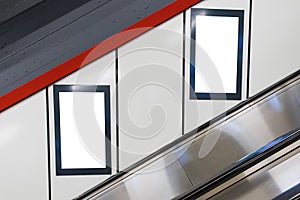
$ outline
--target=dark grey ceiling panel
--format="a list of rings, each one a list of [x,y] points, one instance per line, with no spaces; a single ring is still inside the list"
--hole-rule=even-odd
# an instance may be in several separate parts
[[[151,5],[149,0],[112,0],[100,1],[92,0],[76,9],[16,41],[8,46],[0,50],[0,94],[2,95],[44,73],[53,67],[69,59],[97,43],[122,30],[152,13],[172,2],[172,0],[152,0]]]
[[[66,0],[46,0],[41,3],[29,9],[24,12],[5,22],[0,25],[0,49],[5,48],[11,44],[17,41],[27,35],[39,29],[57,19],[63,16],[89,2],[91,0],[72,0],[74,1]],[[103,0],[99,1],[99,7],[104,3],[110,0]],[[4,55],[0,54],[0,61]],[[88,12],[90,10],[86,10],[84,13]]]
[[[19,14],[36,5],[45,0],[0,0],[0,24],[10,19]]]

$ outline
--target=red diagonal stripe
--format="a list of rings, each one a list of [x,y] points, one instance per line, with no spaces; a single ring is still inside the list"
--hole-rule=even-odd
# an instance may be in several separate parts
[[[87,64],[102,56],[127,42],[138,36],[142,34],[153,27],[154,27],[183,11],[202,0],[177,0],[164,7],[139,21],[120,32],[112,36],[92,47],[88,49],[68,60],[51,69],[43,74],[37,77],[14,89],[0,97],[0,111],[2,111],[44,88],[50,85],[65,76],[77,70]],[[139,29],[126,34],[119,34],[133,29]],[[93,51],[91,55],[88,54]]]

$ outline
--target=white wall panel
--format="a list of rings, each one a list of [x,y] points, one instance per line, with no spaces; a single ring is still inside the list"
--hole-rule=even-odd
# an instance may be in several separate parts
[[[118,49],[118,77],[119,93],[116,94],[115,50],[85,67],[55,83],[61,85],[109,85],[111,97],[111,112],[112,174],[116,173],[117,162],[117,153],[116,146],[119,142],[119,169],[122,170],[177,138],[232,107],[241,101],[234,100],[190,100],[190,21],[191,9],[187,9],[185,17],[185,47],[183,46],[183,14],[180,14],[123,46]],[[46,91],[43,90],[0,114],[0,157],[1,161],[0,170],[0,199],[48,199],[47,156]],[[300,0],[279,1],[263,0],[253,0],[250,79],[250,96],[253,95],[293,72],[300,69],[300,59],[299,55],[300,47],[300,16],[299,12]],[[53,87],[47,88],[49,96],[49,115],[51,167],[51,198],[57,200],[71,199],[111,176],[109,175],[79,175],[57,176],[55,169],[55,147]],[[244,10],[244,28],[242,86],[242,100],[246,99],[246,86],[248,55],[249,5],[250,0],[208,0],[197,4],[192,8],[229,9]],[[182,95],[183,68],[182,57],[184,52],[185,48],[185,87]],[[119,141],[117,139],[116,120],[118,116],[119,123]],[[116,100],[118,95],[118,112],[117,117]],[[184,122],[182,118],[182,110],[184,110]],[[184,130],[182,130],[182,123],[184,123]],[[184,102],[182,100],[184,94]]]
[[[235,100],[191,100],[190,97],[190,79],[190,59],[191,29],[190,25],[191,21],[191,9],[186,10],[186,35],[185,56],[186,60],[185,65],[185,111],[184,132],[186,133],[194,129],[218,115],[224,112],[235,105],[241,101]],[[203,1],[191,8],[221,9],[238,10],[244,10],[244,36],[243,49],[242,72],[242,100],[246,99],[246,89],[247,67],[248,42],[249,16],[249,0],[207,0],[209,1]],[[208,85],[208,87],[216,87],[216,85],[220,85],[222,73],[220,77],[215,79],[215,85]],[[209,75],[209,77],[202,77],[203,81],[204,79],[213,77],[213,75]],[[212,69],[212,74],[216,74],[213,71]],[[200,73],[202,69],[198,69]]]
[[[115,106],[115,53],[114,51],[93,62],[76,72],[55,83],[59,85],[108,85],[110,86],[111,102],[110,101],[111,107],[111,141],[112,153],[111,151],[112,159],[112,174],[116,173],[116,139]],[[49,91],[50,123],[51,149],[51,172],[52,194],[52,199],[59,200],[71,199],[81,194],[95,185],[106,179],[112,175],[78,175],[56,176],[55,166],[55,162],[54,127],[53,96],[53,88],[52,86],[47,90]],[[93,147],[89,146],[90,142],[85,140],[85,148],[89,149],[89,153],[93,153]],[[85,139],[94,140],[99,137],[90,137]],[[99,141],[99,145],[103,144],[103,142]],[[96,154],[102,152],[95,152],[94,156]],[[88,120],[87,118],[82,120]],[[84,132],[79,134],[85,134]]]
[[[119,48],[119,106],[120,110],[119,114],[120,140],[120,169],[122,170],[131,164],[148,155],[164,145],[181,136],[182,132],[182,110],[182,61],[183,39],[182,35],[183,31],[183,15],[181,14],[168,21]]]
[[[48,184],[47,145],[47,133],[46,110],[46,101],[45,90],[43,90],[26,99],[1,113],[0,118],[0,163],[0,199],[18,200],[21,199],[29,199],[33,200],[48,199]]]
[[[253,95],[290,74],[300,69],[300,21],[300,11],[299,13],[300,4],[300,0],[289,0],[285,1],[275,0],[266,0],[262,1],[258,0],[253,0],[252,36],[251,41],[251,55],[250,78],[250,95]]]

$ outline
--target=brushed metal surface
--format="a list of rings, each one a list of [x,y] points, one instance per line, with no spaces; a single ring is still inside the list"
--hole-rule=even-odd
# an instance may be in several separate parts
[[[280,160],[280,162],[276,162],[269,167],[258,172],[253,174],[247,178],[228,188],[211,198],[212,200],[216,200],[220,199],[224,200],[239,199],[245,200],[262,199],[271,199],[282,193],[286,191],[300,182],[300,172],[299,168],[300,158],[299,147],[297,154],[283,160],[284,161]]]
[[[272,95],[241,113],[231,119],[207,132],[204,136],[194,141],[194,142],[186,151],[183,156],[179,157],[179,161],[194,185],[199,184],[205,181],[221,172],[238,160],[252,152],[262,147],[266,144],[279,137],[284,133],[285,133],[300,126],[300,85],[299,83],[278,93]]]
[[[199,200],[205,200],[210,199],[210,198],[215,196],[228,188],[232,187],[239,182],[251,176],[255,173],[262,173],[262,172],[271,168],[277,165],[291,157],[299,153],[300,153],[300,142],[299,140],[273,154],[267,158],[258,163],[254,165],[252,165],[246,170],[234,177],[225,182],[211,190],[205,193],[201,193],[203,194],[196,199]],[[300,131],[299,129],[298,132]]]
[[[208,179],[214,177],[220,173],[240,159],[255,151],[291,130],[295,129],[300,127],[300,81],[299,76],[289,83],[277,88],[272,92],[246,106],[243,110],[228,116],[222,121],[213,124],[206,130],[202,130],[191,140],[187,140],[182,143],[171,151],[160,154],[128,174],[105,188],[99,189],[97,194],[92,194],[87,198],[99,199],[169,199],[185,191],[194,185],[203,183]]]
[[[184,171],[174,155],[170,155],[158,160],[152,164],[146,167],[131,177],[127,179],[108,192],[96,197],[91,199],[97,200],[95,199],[108,200],[112,199],[133,200],[138,200],[169,199],[178,195],[183,192],[192,187],[192,185],[186,176]]]

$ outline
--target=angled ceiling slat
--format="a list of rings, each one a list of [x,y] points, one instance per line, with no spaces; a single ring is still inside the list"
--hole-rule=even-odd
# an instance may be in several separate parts
[[[58,65],[35,77],[21,85],[5,93],[1,96],[0,103],[0,110],[2,111],[6,109],[27,97],[46,87],[51,84],[65,76],[73,72],[87,64],[129,41],[134,38],[165,21],[186,9],[201,1],[199,0],[177,0],[172,2],[155,12],[143,18],[132,25],[126,28],[119,32],[119,33],[130,30],[140,28],[139,31],[134,31],[129,34],[125,37],[118,37],[119,34],[115,34],[95,45],[82,52],[68,60]],[[87,61],[86,56],[93,50],[93,57],[89,56]]]

